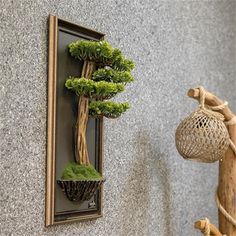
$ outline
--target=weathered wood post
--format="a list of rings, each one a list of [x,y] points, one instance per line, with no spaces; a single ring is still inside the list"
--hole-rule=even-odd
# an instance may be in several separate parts
[[[219,162],[219,179],[218,194],[219,200],[221,204],[224,208],[232,217],[232,218],[236,219],[236,157],[234,153],[230,147],[226,153],[224,158]],[[219,229],[222,234],[226,234],[228,236],[236,236],[236,229],[233,224],[229,222],[223,214],[219,210]],[[215,106],[222,105],[223,101],[216,96],[211,93],[206,91],[205,103],[211,106]],[[235,116],[230,109],[226,105],[226,107],[219,111],[225,117],[225,121],[231,121]],[[227,127],[232,141],[236,146],[236,124],[232,124]],[[199,89],[195,89],[190,89],[188,92],[188,96],[199,100]]]

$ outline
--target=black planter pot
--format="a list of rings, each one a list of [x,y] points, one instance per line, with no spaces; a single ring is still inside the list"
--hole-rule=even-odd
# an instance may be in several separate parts
[[[81,202],[89,200],[96,192],[102,184],[103,183],[105,182],[105,179],[100,179],[102,180],[57,180],[58,185],[59,185],[64,193],[70,201],[77,202]]]

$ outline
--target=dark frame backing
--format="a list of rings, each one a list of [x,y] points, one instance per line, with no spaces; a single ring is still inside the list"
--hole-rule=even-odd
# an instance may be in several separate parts
[[[59,17],[50,15],[49,17],[48,62],[48,112],[47,135],[47,146],[46,191],[45,216],[45,226],[69,222],[89,220],[98,218],[102,216],[102,201],[103,185],[96,195],[97,206],[95,210],[80,210],[57,212],[56,211],[55,203],[57,199],[57,190],[56,192],[57,185],[56,181],[57,165],[58,158],[57,157],[57,121],[58,93],[57,88],[58,90],[58,42],[59,28],[66,33],[85,39],[94,40],[100,40],[104,38],[104,34],[66,21],[58,18]],[[95,130],[95,151],[96,153],[94,163],[97,170],[102,174],[103,160],[103,119],[96,119],[94,124]]]

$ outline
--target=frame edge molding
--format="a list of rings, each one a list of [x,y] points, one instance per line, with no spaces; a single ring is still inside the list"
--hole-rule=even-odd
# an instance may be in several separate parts
[[[47,114],[48,119],[47,124],[47,145],[46,178],[46,199],[45,210],[46,214],[45,225],[48,226],[54,224],[54,208],[55,182],[53,178],[51,178],[52,174],[54,177],[55,169],[55,130],[56,120],[55,122],[56,116],[56,92],[54,88],[56,87],[57,73],[57,44],[58,24],[58,20],[57,16],[49,15],[49,31],[48,40],[49,44],[48,51],[48,116]]]
[[[103,208],[103,183],[101,186],[99,192],[99,203],[100,207],[97,212],[92,212],[87,215],[83,214],[58,221],[56,220],[55,211],[55,187],[56,183],[55,179],[56,167],[56,114],[57,110],[56,106],[57,96],[57,90],[55,89],[57,86],[57,72],[58,42],[58,37],[59,27],[62,26],[72,30],[80,31],[80,32],[88,37],[92,37],[98,40],[103,40],[106,34],[73,23],[60,18],[56,16],[50,14],[48,18],[48,74],[47,109],[47,141],[46,143],[47,147],[46,158],[45,197],[45,227],[61,224],[79,221],[83,221],[94,220],[103,216],[102,210]],[[103,117],[99,123],[98,130],[99,128],[99,144],[98,142],[99,156],[100,160],[98,164],[99,171],[102,173],[103,171]]]

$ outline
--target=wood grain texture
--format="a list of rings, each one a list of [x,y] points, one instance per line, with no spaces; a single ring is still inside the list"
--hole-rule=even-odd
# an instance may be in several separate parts
[[[48,60],[48,112],[47,135],[47,158],[46,181],[46,192],[45,213],[46,211],[45,218],[45,225],[48,226],[54,223],[54,191],[55,185],[54,178],[50,177],[55,175],[55,136],[56,114],[56,92],[55,87],[56,89],[57,71],[57,46],[58,20],[56,16],[49,15],[49,37]]]
[[[195,228],[200,230],[203,231],[205,229],[206,225],[206,220],[200,220],[196,222],[195,222],[194,226]],[[222,236],[222,235],[216,227],[212,224],[210,224],[210,234],[213,236]]]
[[[219,200],[221,204],[228,213],[235,219],[236,219],[236,157],[231,148],[229,148],[226,153],[225,157],[223,159],[219,164],[219,183],[218,192]],[[220,211],[219,213],[219,228],[221,232],[230,236],[236,236],[236,229],[225,217]],[[236,125],[232,125],[228,127],[228,128],[230,136],[234,144],[236,144]]]
[[[229,214],[236,220],[236,158],[231,148],[228,148],[224,158],[219,163],[219,181],[218,192],[219,200],[222,205]],[[219,229],[221,233],[230,236],[236,236],[236,229],[225,217],[220,211],[219,213]],[[206,91],[206,98],[205,102],[207,105],[216,106],[223,104],[223,101],[213,94]],[[234,113],[227,107],[226,107],[220,111],[224,116],[226,121],[228,121],[234,117]],[[235,145],[236,143],[236,125],[229,125],[228,129],[231,139]],[[188,96],[193,97],[191,98],[199,99],[199,89],[190,89],[188,92]]]
[[[223,104],[223,101],[213,94],[207,91],[206,90],[205,104],[208,105],[213,106],[217,106]],[[225,107],[225,108],[219,111],[222,115],[224,115],[226,121],[227,121],[233,118],[234,116],[233,112],[230,110],[228,106]],[[188,96],[193,98],[199,100],[199,98],[200,92],[198,88],[194,88],[196,89],[190,89],[188,92]]]
[[[76,126],[76,152],[75,150],[76,156],[76,160],[79,164],[83,164],[88,165],[90,164],[87,147],[86,137],[86,133],[88,120],[89,110],[88,106],[89,102],[89,99],[83,96],[79,96],[78,106],[78,110]],[[84,61],[81,77],[83,77],[87,79],[91,79],[92,74],[95,69],[95,62],[88,61]]]

